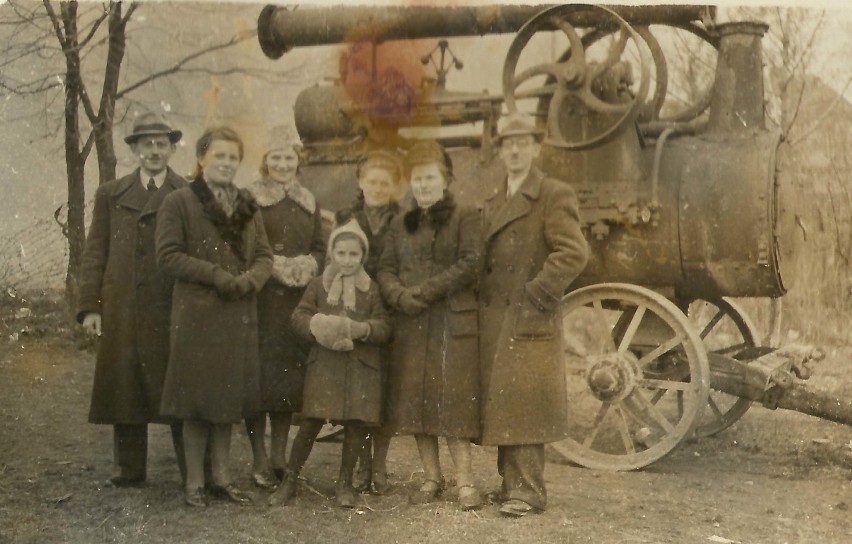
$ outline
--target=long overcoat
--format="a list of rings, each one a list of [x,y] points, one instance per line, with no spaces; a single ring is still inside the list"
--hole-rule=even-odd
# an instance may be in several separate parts
[[[328,295],[321,277],[312,280],[292,316],[292,325],[295,332],[303,338],[313,343],[307,360],[302,417],[341,422],[356,420],[371,426],[380,425],[382,416],[381,345],[387,342],[391,334],[390,321],[377,285],[372,279],[367,290],[356,290],[355,307],[350,310],[345,309],[340,301],[334,304],[328,302]],[[355,321],[368,322],[371,331],[366,339],[353,341],[354,347],[351,351],[334,351],[316,343],[310,330],[311,317],[319,313],[328,315],[345,316]]]
[[[188,183],[169,168],[162,186],[152,195],[143,187],[138,169],[127,176],[102,184],[96,192],[91,223],[81,265],[77,319],[81,322],[87,313],[100,313],[102,320],[102,337],[98,350],[89,418],[92,423],[129,423],[168,422],[159,414],[162,390],[168,360],[169,328],[173,281],[157,269],[154,236],[160,207],[166,196]]]
[[[162,205],[156,234],[158,263],[163,272],[175,278],[171,319],[170,355],[162,402],[162,412],[178,418],[218,423],[235,423],[258,412],[259,380],[256,292],[260,291],[270,274],[272,263],[272,251],[268,244],[261,216],[248,192],[241,190],[241,201],[228,224],[215,224],[213,219],[224,214],[204,181],[196,178],[189,186],[170,195]],[[220,268],[235,275],[247,273],[254,291],[243,298],[224,298],[219,296],[214,286],[214,271]]]
[[[385,241],[385,247],[379,263],[379,283],[388,305],[398,311],[394,316],[394,336],[390,362],[386,428],[398,434],[424,434],[449,437],[474,438],[479,436],[479,359],[477,306],[475,288],[481,265],[481,221],[478,210],[456,206],[451,199],[445,199],[424,213],[417,208],[393,219]],[[411,317],[400,311],[399,300],[405,289],[418,287],[430,307],[417,315]]]
[[[301,407],[304,376],[304,366],[310,345],[292,331],[290,324],[291,315],[305,292],[305,287],[289,286],[278,280],[273,274],[258,295],[258,320],[259,354],[261,373],[261,389],[260,408],[264,411],[298,411]],[[282,198],[271,193],[266,188],[270,182],[256,182],[248,187],[259,203],[267,238],[275,257],[288,259],[309,254],[316,262],[316,271],[321,271],[325,256],[325,241],[323,233],[320,211],[312,194],[298,184]]]
[[[564,363],[560,355],[554,312],[561,296],[586,265],[588,249],[580,228],[577,199],[570,185],[533,170],[511,198],[506,199],[506,182],[502,183],[484,203],[485,255],[484,273],[480,285],[480,343],[482,355],[482,444],[487,445],[510,445],[546,443],[566,438],[568,416]]]

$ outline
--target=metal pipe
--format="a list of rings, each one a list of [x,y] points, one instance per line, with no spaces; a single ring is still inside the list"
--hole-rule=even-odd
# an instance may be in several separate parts
[[[502,5],[454,7],[444,6],[415,7],[401,6],[342,6],[292,9],[280,6],[268,5],[262,10],[258,20],[258,38],[262,49],[269,58],[278,58],[292,47],[334,44],[361,41],[379,42],[389,40],[513,33],[539,12],[554,5],[545,5]],[[712,17],[716,10],[709,6],[682,6],[661,5],[657,6],[614,6],[610,8],[629,23],[638,25],[687,23]],[[606,13],[601,10],[577,10],[568,20],[575,27],[593,27],[606,21]]]

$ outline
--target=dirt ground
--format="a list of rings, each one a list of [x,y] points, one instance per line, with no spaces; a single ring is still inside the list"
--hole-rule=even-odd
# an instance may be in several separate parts
[[[197,542],[257,543],[460,542],[726,543],[852,543],[852,432],[850,428],[799,414],[754,407],[731,428],[714,437],[683,443],[672,453],[644,470],[626,473],[608,473],[570,466],[549,451],[546,473],[550,506],[545,514],[514,520],[500,518],[494,505],[472,513],[459,512],[449,491],[445,500],[425,506],[409,506],[406,493],[419,485],[420,474],[413,438],[395,438],[390,454],[392,492],[384,496],[362,495],[363,506],[354,510],[336,509],[331,498],[340,445],[335,443],[318,444],[303,473],[317,493],[303,489],[289,507],[271,508],[265,505],[265,493],[257,491],[254,505],[242,507],[219,502],[202,511],[185,508],[167,427],[150,427],[149,482],[142,488],[123,490],[103,486],[113,472],[111,428],[86,423],[94,359],[91,346],[33,315],[3,318],[0,348],[0,543]],[[828,348],[828,356],[815,372],[814,385],[848,397],[852,394],[852,381],[846,371],[852,358],[852,348]],[[498,487],[494,448],[474,447],[474,469],[484,490]],[[250,457],[246,435],[240,428],[233,438],[232,463],[240,485],[249,489]],[[441,450],[446,472],[451,473],[448,451]]]

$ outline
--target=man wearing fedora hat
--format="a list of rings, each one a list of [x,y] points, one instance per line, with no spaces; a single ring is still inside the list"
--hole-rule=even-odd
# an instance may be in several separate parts
[[[567,437],[567,404],[564,369],[559,354],[558,338],[555,332],[555,309],[564,292],[587,264],[587,245],[580,228],[577,198],[568,183],[546,176],[533,165],[540,151],[540,132],[530,118],[516,114],[505,117],[498,136],[499,154],[506,167],[506,174],[484,203],[485,266],[480,286],[480,324],[482,445],[498,445],[498,470],[503,479],[502,489],[491,496],[502,503],[499,513],[512,518],[543,511],[546,505],[544,478],[544,444]]]
[[[186,181],[169,168],[168,163],[183,133],[172,129],[162,115],[146,112],[135,119],[132,132],[124,139],[138,160],[139,167],[127,176],[101,184],[96,192],[91,222],[81,264],[77,318],[87,333],[101,337],[98,349],[89,419],[91,423],[112,424],[114,431],[114,459],[120,471],[108,483],[118,487],[140,485],[146,479],[147,423],[172,423],[172,434],[180,468],[184,472],[181,426],[159,416],[160,399],[169,353],[169,325],[171,306],[172,281],[160,273],[156,267],[154,235],[158,208],[169,193],[186,185]]]

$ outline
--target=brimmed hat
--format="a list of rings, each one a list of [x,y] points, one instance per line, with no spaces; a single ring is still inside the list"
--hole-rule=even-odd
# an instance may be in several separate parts
[[[128,144],[132,144],[139,138],[145,136],[167,136],[172,144],[178,142],[182,137],[182,132],[171,128],[163,115],[151,112],[140,114],[134,121],[133,128],[131,133],[123,139]]]
[[[380,168],[392,173],[396,177],[397,183],[401,180],[403,176],[402,162],[399,156],[394,152],[384,149],[374,149],[366,153],[366,156],[359,166],[359,174],[368,168]]]
[[[498,134],[494,142],[499,142],[504,138],[512,136],[532,135],[537,139],[541,139],[545,132],[537,127],[532,117],[518,113],[514,113],[501,118],[499,125]]]

